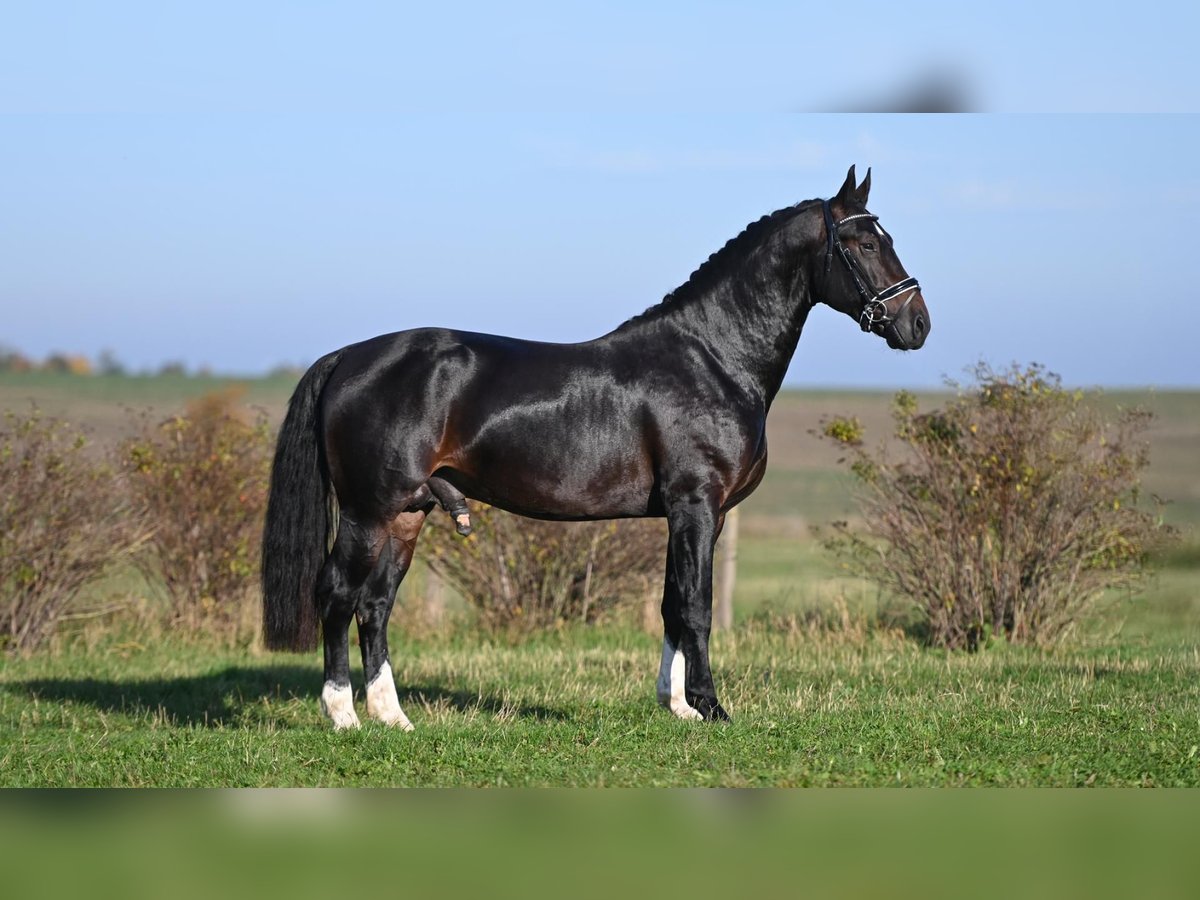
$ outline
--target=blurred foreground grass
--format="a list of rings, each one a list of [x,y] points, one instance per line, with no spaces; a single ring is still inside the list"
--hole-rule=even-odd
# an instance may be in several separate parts
[[[15,897],[29,898],[74,896],[135,898],[285,895],[329,897],[352,878],[355,890],[427,897],[608,897],[680,890],[690,896],[954,898],[962,897],[1095,898],[1192,898],[1200,879],[1200,859],[1193,851],[1197,809],[1190,792],[847,792],[540,792],[506,793],[265,792],[20,794],[0,809],[0,836],[7,859],[6,885]]]

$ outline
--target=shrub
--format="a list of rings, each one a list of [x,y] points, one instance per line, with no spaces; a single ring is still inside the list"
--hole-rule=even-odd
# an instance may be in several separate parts
[[[641,608],[648,594],[660,591],[665,563],[666,531],[664,520],[623,520],[575,523],[551,522],[524,518],[483,505],[471,503],[473,534],[465,540],[456,536],[446,516],[436,509],[421,539],[427,564],[457,589],[476,611],[479,621],[486,629],[517,632],[556,626],[571,621],[590,623],[621,611]]]
[[[97,369],[100,374],[106,376],[124,376],[127,372],[126,367],[119,359],[112,350],[105,349],[101,353],[97,361]]]
[[[169,625],[190,629],[203,629],[229,644],[252,640],[258,625],[257,599],[260,544],[271,456],[271,433],[263,416],[248,421],[238,402],[240,391],[231,389],[204,395],[191,403],[184,413],[155,425],[143,422],[140,435],[124,444],[123,454],[136,498],[154,528],[147,552],[137,558],[149,581],[163,586]]]
[[[76,354],[70,354],[56,353],[47,358],[43,366],[44,371],[63,374],[88,375],[92,373],[91,363],[86,357]]]
[[[9,372],[20,373],[33,371],[35,367],[34,363],[27,357],[14,349],[0,344],[0,372]]]
[[[80,606],[81,591],[137,548],[146,536],[140,520],[131,507],[125,485],[109,465],[97,456],[83,435],[63,421],[41,416],[35,409],[29,416],[5,415],[0,436],[0,546],[0,642],[9,652],[27,652],[43,645],[64,621],[98,612]]]
[[[976,383],[940,409],[920,415],[913,395],[898,393],[894,406],[895,436],[906,451],[900,461],[890,460],[885,449],[865,450],[858,433],[841,419],[825,422],[824,435],[843,444],[858,482],[863,532],[839,522],[827,543],[855,569],[888,590],[916,603],[933,644],[974,650],[991,634],[1022,643],[1050,643],[1072,627],[1102,591],[1138,578],[1151,544],[1166,532],[1156,517],[1139,506],[1139,476],[1149,461],[1144,437],[1150,414],[1127,409],[1108,419],[1083,393],[1064,390],[1059,378],[1037,365],[997,372],[981,364],[975,371]]]

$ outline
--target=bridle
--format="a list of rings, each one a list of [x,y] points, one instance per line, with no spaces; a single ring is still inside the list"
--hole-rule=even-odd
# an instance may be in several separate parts
[[[841,226],[850,221],[864,218],[873,220],[879,233],[891,244],[892,238],[878,223],[878,217],[867,212],[850,215],[834,222],[830,201],[822,200],[824,218],[827,234],[826,275],[830,270],[835,249],[846,265],[857,291],[865,303],[859,317],[860,326],[864,332],[870,331],[876,326],[885,326],[894,322],[913,299],[920,287],[917,279],[913,277],[904,278],[876,292],[865,272],[841,241],[838,232]],[[889,313],[886,305],[888,301],[905,293],[909,295],[894,313]]]

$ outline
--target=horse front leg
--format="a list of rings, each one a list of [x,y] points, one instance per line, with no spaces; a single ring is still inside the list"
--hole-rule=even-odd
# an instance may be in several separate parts
[[[730,717],[718,702],[710,667],[708,646],[711,629],[713,552],[721,521],[715,502],[709,498],[690,497],[668,506],[669,539],[662,611],[664,626],[663,653],[656,688],[659,703],[681,718],[728,721]]]

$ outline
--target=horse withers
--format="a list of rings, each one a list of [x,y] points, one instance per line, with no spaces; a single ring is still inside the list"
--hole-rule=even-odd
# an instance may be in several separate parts
[[[412,728],[397,699],[385,630],[398,587],[411,563],[423,522],[438,503],[453,513],[460,531],[470,530],[464,496],[522,515],[556,521],[665,516],[669,532],[662,606],[664,637],[657,692],[660,703],[682,719],[725,720],[709,666],[714,546],[727,512],[757,488],[767,464],[765,421],[811,309],[820,301],[845,314],[898,350],[918,349],[929,334],[930,318],[918,284],[902,267],[888,234],[866,208],[871,172],[857,185],[853,166],[836,196],[777,210],[746,227],[659,304],[594,340],[571,345],[429,327],[383,335],[334,351],[313,364],[295,390],[277,444],[263,544],[264,634],[269,649],[312,649],[320,626],[324,644],[323,710],[337,729],[358,726],[351,688],[348,629],[357,618],[369,716],[405,729]]]

